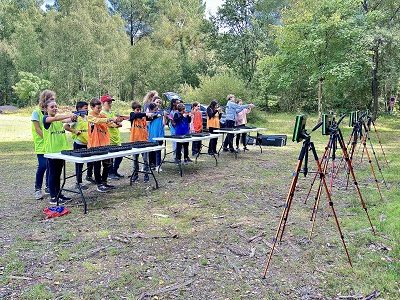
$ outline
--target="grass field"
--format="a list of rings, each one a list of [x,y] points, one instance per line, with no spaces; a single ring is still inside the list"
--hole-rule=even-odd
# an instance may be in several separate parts
[[[130,188],[128,179],[114,181],[118,189],[106,195],[99,195],[92,186],[87,193],[89,200],[89,213],[84,215],[79,201],[70,206],[72,213],[60,218],[45,220],[42,211],[47,205],[47,199],[38,202],[33,199],[33,189],[36,161],[31,140],[29,115],[0,115],[0,180],[3,191],[0,196],[0,299],[303,299],[361,299],[369,294],[371,299],[400,299],[400,192],[399,188],[400,158],[399,153],[400,119],[392,116],[379,118],[377,124],[389,164],[385,165],[381,150],[373,133],[371,136],[388,188],[381,182],[382,178],[375,165],[384,200],[379,197],[366,160],[360,161],[360,152],[355,160],[356,175],[377,235],[372,234],[365,214],[352,184],[345,190],[346,172],[341,170],[334,184],[332,195],[334,204],[353,263],[353,268],[349,267],[330,209],[323,194],[313,239],[309,242],[310,214],[315,192],[305,206],[303,202],[312,180],[313,174],[299,180],[283,241],[277,248],[266,279],[261,278],[286,197],[301,145],[288,141],[286,148],[264,147],[263,153],[256,147],[234,159],[230,154],[222,153],[217,167],[210,157],[200,157],[199,164],[186,166],[182,179],[174,165],[163,166],[163,171],[157,177],[161,188],[156,190],[142,182]],[[267,133],[281,133],[291,135],[294,119],[292,114],[259,114],[255,124],[267,128]],[[312,136],[320,156],[328,139],[317,131]],[[122,173],[128,174],[131,169],[131,161],[123,160]],[[314,127],[316,116],[308,119],[308,128]],[[122,129],[124,139],[128,140],[128,127]],[[349,135],[351,130],[343,126],[345,140]],[[68,174],[73,172],[73,164],[67,164]],[[310,157],[309,166],[315,171],[314,162]]]

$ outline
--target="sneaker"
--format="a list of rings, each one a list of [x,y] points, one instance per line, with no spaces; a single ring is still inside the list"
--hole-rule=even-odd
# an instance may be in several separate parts
[[[57,202],[56,197],[52,197],[49,201],[49,204],[52,205],[57,205]],[[60,197],[59,197],[58,201],[58,205],[64,204],[68,201],[66,200],[65,200]]]
[[[174,160],[176,164],[180,165],[181,163],[181,159],[179,159],[175,158]]]
[[[237,153],[239,152],[237,150],[233,149],[229,149],[229,152],[232,153],[238,154]]]
[[[139,176],[138,178],[138,174],[133,174],[135,175],[132,175],[131,179],[131,183],[138,182]]]
[[[46,187],[44,191],[45,196],[46,195],[49,195],[50,193],[50,191],[48,187]]]
[[[144,180],[145,184],[147,182],[149,182],[150,178],[149,180],[149,176],[150,175],[146,174],[144,176]]]
[[[117,188],[113,185],[107,184],[108,183],[103,183],[103,186],[107,188],[108,189],[115,189]]]
[[[73,199],[71,198],[66,196],[62,194],[59,196],[59,203],[61,199],[63,202],[71,201]]]
[[[103,185],[98,185],[97,187],[97,191],[103,193],[107,192],[110,190]]]
[[[244,146],[243,151],[251,151],[246,147],[245,148]]]
[[[240,152],[240,148],[238,146],[236,149],[237,154],[238,153]]]
[[[36,189],[35,192],[35,199],[37,200],[41,200],[43,199],[43,195],[41,190],[40,189]]]
[[[119,177],[115,174],[109,174],[108,177],[108,179],[117,180],[119,180],[121,178]]]
[[[94,184],[96,184],[95,180],[91,177],[87,176],[86,175],[85,180],[88,182]]]
[[[159,172],[157,173],[162,172],[161,166],[157,166],[156,168],[156,172]]]
[[[229,149],[224,147],[223,150],[223,152],[226,152],[231,151]]]
[[[185,159],[184,158],[184,163],[187,164],[191,162],[193,162],[193,159],[192,161],[189,157]]]
[[[115,173],[115,177],[116,176],[119,178],[124,178],[125,176],[121,174],[120,175],[117,171],[117,173]]]
[[[86,190],[89,188],[87,186],[82,184],[81,182],[80,185],[81,190]],[[75,189],[79,190],[79,185],[77,182],[75,185]]]

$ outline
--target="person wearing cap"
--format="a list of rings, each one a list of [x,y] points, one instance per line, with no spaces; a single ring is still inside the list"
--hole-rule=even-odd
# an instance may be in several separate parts
[[[102,105],[102,109],[101,113],[109,118],[114,118],[119,116],[112,110],[112,102],[115,100],[108,94],[104,94],[100,99]],[[121,135],[119,129],[123,125],[117,122],[115,123],[108,123],[108,127],[110,138],[110,145],[114,145],[119,146],[121,145]],[[119,179],[124,177],[124,175],[118,173],[118,170],[122,161],[123,157],[118,157],[111,160],[111,164],[108,176],[108,178],[113,179]]]

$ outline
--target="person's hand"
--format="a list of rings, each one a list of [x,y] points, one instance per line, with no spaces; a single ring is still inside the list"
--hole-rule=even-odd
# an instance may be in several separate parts
[[[152,113],[148,112],[147,114],[146,112],[146,116],[150,118],[154,116],[154,113]]]
[[[121,116],[118,116],[115,121],[116,123],[120,123],[125,119]],[[121,125],[122,126],[121,124],[117,124],[117,125]]]
[[[79,129],[78,132],[77,130],[75,134],[78,136],[82,133]]]
[[[252,103],[250,103],[249,106],[250,108],[254,108],[256,106]]]
[[[73,114],[72,115],[71,113],[70,118],[72,122],[76,122],[78,117],[77,115]]]

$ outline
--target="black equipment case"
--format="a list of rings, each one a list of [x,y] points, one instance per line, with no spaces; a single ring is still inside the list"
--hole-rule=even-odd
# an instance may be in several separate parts
[[[253,145],[255,141],[256,145],[268,146],[274,146],[281,147],[286,145],[287,139],[287,135],[263,135],[259,134],[256,140],[256,142],[254,137],[248,137],[247,140],[248,144]]]

